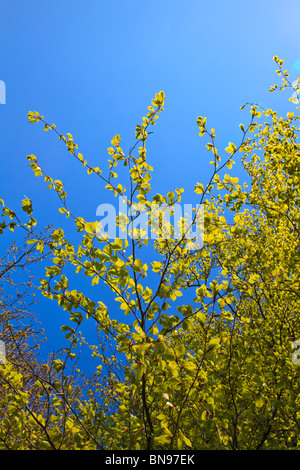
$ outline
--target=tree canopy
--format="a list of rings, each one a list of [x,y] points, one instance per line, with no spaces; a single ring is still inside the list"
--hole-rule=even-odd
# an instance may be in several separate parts
[[[135,142],[127,155],[123,152],[120,135],[114,136],[108,149],[108,168],[93,167],[79,151],[72,134],[63,135],[37,111],[28,112],[29,122],[41,124],[65,143],[67,150],[87,172],[117,198],[124,199],[128,212],[117,216],[116,225],[123,235],[112,239],[99,233],[99,220],[85,220],[69,206],[64,184],[45,172],[35,155],[27,156],[31,169],[59,197],[59,211],[69,219],[80,240],[76,246],[61,227],[49,227],[45,233],[38,233],[32,200],[25,198],[22,202],[22,216],[6,206],[3,199],[1,231],[25,230],[26,248],[14,248],[14,261],[1,261],[1,338],[6,342],[6,362],[0,365],[1,400],[0,419],[0,449],[178,450],[193,449],[295,449],[299,444],[300,409],[299,368],[296,347],[300,338],[299,297],[300,269],[300,179],[299,114],[292,112],[281,118],[274,110],[247,103],[242,107],[250,112],[249,124],[240,124],[241,138],[239,144],[230,142],[223,153],[215,146],[216,130],[208,128],[206,117],[198,116],[199,137],[207,138],[206,149],[211,155],[211,176],[209,181],[194,181],[198,204],[191,219],[182,215],[180,237],[166,210],[174,216],[174,207],[182,202],[183,188],[172,188],[165,194],[152,194],[151,179],[154,169],[147,154],[147,145],[152,129],[164,108],[165,94],[157,93],[135,133]],[[43,361],[35,354],[42,337],[33,327],[29,310],[16,305],[20,296],[18,289],[14,290],[15,299],[10,298],[4,282],[16,287],[13,269],[29,269],[32,262],[46,263],[44,277],[38,281],[39,292],[66,312],[69,321],[60,326],[68,343],[67,347]],[[80,373],[77,358],[84,339],[80,329],[85,322],[91,322],[97,331],[99,343],[90,345],[92,355],[98,363],[96,372],[88,377]],[[280,90],[292,88],[296,95],[300,87],[300,79],[292,86],[282,60],[274,57],[282,83]],[[74,275],[89,277],[94,293],[92,297],[72,286]],[[200,210],[204,225],[204,240],[201,246],[192,245],[191,230],[198,223]],[[154,236],[150,238],[136,222],[144,214]],[[237,159],[244,169],[245,182],[232,175]],[[115,300],[113,304],[106,303],[105,289],[109,289]],[[153,216],[153,205],[161,211],[157,221]]]

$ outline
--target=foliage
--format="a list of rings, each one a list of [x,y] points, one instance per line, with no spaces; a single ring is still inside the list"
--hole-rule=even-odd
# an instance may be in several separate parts
[[[179,239],[174,236],[175,227],[163,221],[153,228],[157,236],[152,245],[134,225],[135,218],[142,212],[150,216],[152,203],[170,206],[181,201],[183,189],[170,190],[166,195],[151,193],[152,168],[145,154],[151,128],[163,110],[165,95],[161,92],[156,95],[141,125],[136,126],[136,142],[127,156],[122,150],[120,135],[111,140],[108,177],[100,168],[90,166],[78,149],[72,134],[62,135],[36,111],[28,113],[29,121],[43,123],[45,131],[52,130],[66,145],[68,151],[86,169],[88,174],[97,178],[117,197],[126,197],[130,217],[119,217],[116,224],[131,232],[127,238],[106,239],[99,236],[97,221],[86,221],[70,209],[63,183],[46,174],[33,154],[27,157],[36,176],[42,176],[50,189],[56,192],[61,203],[60,212],[72,220],[81,240],[76,248],[60,228],[53,229],[49,240],[33,233],[33,224],[29,220],[28,229],[36,250],[48,249],[52,260],[40,282],[40,292],[69,313],[70,324],[61,327],[70,346],[64,351],[68,360],[74,361],[82,340],[80,330],[83,321],[93,322],[99,334],[99,343],[91,346],[92,355],[98,362],[96,374],[85,381],[88,390],[79,395],[75,378],[65,374],[66,361],[55,359],[45,366],[55,377],[38,372],[42,366],[35,364],[33,369],[9,360],[1,369],[2,390],[1,439],[7,448],[173,449],[294,449],[299,443],[300,406],[299,395],[299,366],[292,360],[293,342],[299,338],[299,284],[300,160],[298,116],[289,111],[284,119],[271,109],[263,110],[253,103],[242,106],[250,109],[249,125],[240,124],[241,140],[239,146],[230,142],[222,159],[215,145],[215,130],[208,131],[206,117],[198,117],[199,134],[208,138],[206,149],[212,154],[210,182],[195,183],[195,192],[204,208],[205,238],[203,248],[190,250],[187,229]],[[65,273],[72,266],[76,275],[90,277],[94,298],[72,288],[72,280]],[[241,185],[238,178],[228,174],[239,155],[249,182]],[[292,87],[282,61],[274,57],[283,80],[281,89]],[[114,294],[116,303],[110,307],[103,302],[106,288]],[[128,183],[121,180],[117,172],[118,165],[128,170]],[[16,222],[16,216],[4,204],[3,215]],[[31,217],[32,203],[26,199],[22,209]],[[152,263],[147,262],[147,249],[152,251]],[[196,224],[196,216],[191,222],[184,220],[185,226]],[[30,372],[39,384],[31,385]],[[163,236],[167,227],[172,237]],[[8,438],[6,428],[12,427]]]
[[[0,396],[1,403],[0,412],[0,449],[75,449],[84,447],[84,425],[80,406],[82,394],[79,386],[82,380],[75,367],[69,368],[70,354],[60,351],[51,354],[47,361],[42,361],[39,355],[40,346],[46,339],[37,319],[31,310],[36,300],[37,281],[32,274],[35,266],[50,258],[52,239],[49,226],[44,233],[37,233],[35,220],[31,219],[24,224],[16,214],[4,207],[1,231],[18,229],[26,231],[25,246],[18,246],[16,242],[7,249],[7,256],[0,259],[0,304],[1,308],[0,323],[0,337],[5,346],[5,359],[1,355]],[[31,214],[30,205],[27,198],[22,205]],[[34,241],[37,236],[39,241]]]

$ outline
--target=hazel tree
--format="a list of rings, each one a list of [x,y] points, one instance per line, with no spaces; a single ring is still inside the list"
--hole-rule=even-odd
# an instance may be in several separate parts
[[[69,379],[70,406],[67,414],[69,437],[64,439],[63,424],[59,417],[60,404],[48,438],[44,429],[34,437],[34,447],[40,445],[72,448],[157,450],[208,449],[294,449],[299,445],[299,369],[295,345],[299,335],[299,217],[300,151],[298,142],[299,116],[289,111],[284,119],[275,111],[247,103],[241,108],[250,110],[249,124],[240,124],[240,143],[230,143],[222,153],[217,150],[215,129],[208,130],[206,117],[198,116],[199,137],[207,139],[206,149],[211,155],[211,175],[208,182],[195,182],[194,191],[199,201],[191,219],[181,216],[178,228],[168,216],[182,200],[183,188],[172,188],[165,194],[153,194],[151,187],[153,168],[147,154],[147,145],[151,130],[164,108],[165,94],[158,92],[141,124],[136,127],[134,144],[127,155],[123,152],[120,135],[114,136],[108,149],[108,169],[93,167],[79,151],[72,134],[63,135],[36,111],[28,113],[29,122],[41,124],[65,143],[68,153],[94,178],[117,198],[123,199],[127,210],[115,218],[121,237],[104,237],[97,221],[86,220],[69,206],[64,184],[47,173],[33,154],[26,157],[35,176],[43,178],[48,188],[57,194],[60,204],[59,211],[71,221],[81,240],[75,247],[61,228],[53,229],[50,241],[36,236],[30,239],[40,251],[50,250],[51,260],[40,283],[40,291],[45,298],[56,302],[68,314],[69,322],[61,326],[69,345],[65,350],[67,357],[75,362],[82,340],[81,328],[85,322],[93,322],[99,336],[99,344],[89,345],[98,365],[96,373],[86,381],[88,391],[77,399]],[[277,72],[282,78],[281,90],[294,89],[293,101],[297,101],[300,79],[292,86],[282,60],[275,56]],[[87,276],[91,282],[93,298],[72,287],[73,278],[65,273],[74,270],[74,276]],[[204,243],[198,247],[190,232],[199,222],[199,213],[204,224]],[[136,221],[145,215],[154,240],[150,241]],[[232,175],[236,159],[241,162],[247,183]],[[63,385],[64,375],[59,379],[63,361],[55,360],[52,365],[57,374],[56,385]],[[113,294],[115,302],[111,305],[105,302],[106,289]],[[32,203],[28,200],[22,208],[30,215]],[[7,374],[7,367],[2,367],[1,374]],[[5,214],[10,210],[3,204]]]

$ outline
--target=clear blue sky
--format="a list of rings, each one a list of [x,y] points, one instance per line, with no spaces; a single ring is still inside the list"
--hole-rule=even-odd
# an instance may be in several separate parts
[[[300,4],[298,0],[292,0],[286,4],[278,0],[228,1],[174,0],[53,0],[47,3],[36,0],[0,0],[0,79],[6,83],[6,105],[0,105],[0,195],[10,207],[17,210],[24,195],[31,198],[41,227],[49,222],[59,226],[64,222],[57,211],[58,201],[54,194],[46,189],[41,178],[34,178],[25,156],[34,153],[45,170],[52,176],[63,181],[70,198],[70,205],[78,215],[93,220],[99,203],[106,202],[106,192],[74,162],[53,133],[43,131],[42,126],[29,124],[27,118],[28,110],[37,110],[63,134],[72,133],[82,153],[92,164],[105,168],[111,138],[117,133],[121,134],[123,150],[127,151],[134,141],[134,129],[146,112],[156,92],[163,90],[166,95],[165,110],[154,129],[148,157],[154,168],[153,186],[156,191],[165,193],[178,187],[185,188],[186,202],[191,202],[194,183],[208,181],[208,155],[205,148],[206,141],[199,138],[196,123],[197,115],[207,116],[208,128],[216,128],[218,150],[226,147],[228,141],[239,142],[241,132],[238,127],[239,122],[248,122],[248,113],[238,110],[245,101],[257,102],[278,110],[283,114],[296,108],[288,99],[288,94],[269,93],[269,86],[279,82],[272,57],[276,55],[284,59],[293,81],[300,75],[300,33],[299,22]],[[43,308],[43,319],[49,322],[50,311],[59,320],[60,313],[52,306]],[[57,324],[48,334],[57,334]],[[240,174],[238,163],[233,172]]]

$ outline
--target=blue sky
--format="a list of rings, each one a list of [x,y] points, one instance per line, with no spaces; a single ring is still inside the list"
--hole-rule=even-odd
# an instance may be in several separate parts
[[[148,158],[154,168],[153,189],[164,194],[177,187],[185,189],[185,203],[194,202],[193,188],[195,183],[209,181],[209,156],[205,148],[206,141],[198,137],[197,116],[206,116],[208,128],[216,128],[216,142],[218,150],[226,147],[229,141],[239,143],[241,136],[239,122],[248,123],[248,113],[239,109],[245,102],[257,102],[285,114],[296,106],[288,101],[289,94],[269,93],[270,84],[279,83],[272,58],[275,54],[284,59],[293,81],[300,75],[300,55],[299,0],[291,0],[288,4],[275,0],[245,2],[232,0],[208,2],[197,0],[143,0],[82,0],[22,1],[0,0],[0,79],[6,83],[6,105],[0,105],[0,196],[10,208],[17,210],[24,195],[31,197],[41,228],[49,223],[59,226],[65,223],[58,211],[58,198],[45,187],[42,179],[35,178],[26,161],[27,154],[34,154],[47,173],[64,182],[71,208],[84,218],[94,220],[97,206],[107,200],[106,191],[74,162],[53,133],[43,131],[43,126],[28,124],[27,113],[31,110],[38,110],[50,124],[55,123],[59,132],[73,134],[81,152],[90,163],[104,169],[111,138],[117,133],[121,135],[123,149],[126,153],[133,143],[135,126],[141,121],[156,92],[163,90],[166,95],[165,107],[149,143]],[[51,336],[56,337],[62,313],[54,306],[43,305],[42,316]],[[232,174],[242,175],[238,162]]]

